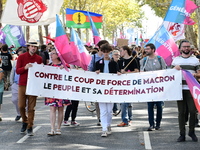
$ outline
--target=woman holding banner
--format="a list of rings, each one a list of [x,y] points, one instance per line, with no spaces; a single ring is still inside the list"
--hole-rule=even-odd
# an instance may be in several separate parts
[[[117,63],[115,61],[111,61],[109,55],[109,54],[112,50],[112,47],[107,43],[105,44],[103,44],[100,48],[103,53],[103,58],[96,62],[96,71],[95,71],[98,75],[101,71],[101,73],[116,73],[120,74],[119,71],[119,69]],[[102,132],[101,136],[103,137],[107,137],[108,134],[111,134],[111,127],[112,115],[113,103],[111,103],[99,102],[100,114],[101,123],[102,127]]]
[[[51,131],[47,134],[51,136],[54,135],[61,135],[61,126],[63,118],[64,108],[64,106],[70,105],[71,104],[69,100],[62,99],[50,98],[45,98],[45,105],[51,106],[50,107],[50,115]],[[48,64],[51,66],[63,68],[63,66],[61,62],[60,58],[59,58],[57,53],[56,50],[53,50],[50,54],[50,55],[52,62],[52,63]],[[57,128],[55,131],[56,114],[56,110],[58,110],[57,123]]]

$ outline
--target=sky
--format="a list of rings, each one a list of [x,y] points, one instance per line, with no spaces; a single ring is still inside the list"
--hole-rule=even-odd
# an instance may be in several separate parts
[[[159,17],[158,18],[155,14],[153,10],[151,10],[151,9],[148,5],[144,5],[142,8],[143,12],[144,10],[145,16],[148,19],[144,19],[142,22],[143,27],[143,31],[146,33],[143,35],[143,39],[144,38],[148,39],[152,37],[162,23],[164,18]]]

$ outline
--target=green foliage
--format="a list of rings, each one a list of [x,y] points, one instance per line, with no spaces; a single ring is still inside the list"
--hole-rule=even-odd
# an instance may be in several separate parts
[[[152,9],[153,10],[154,10],[156,15],[159,17],[160,17],[164,18],[168,9],[169,6],[172,0],[168,1],[170,0],[137,0],[138,2],[141,6],[145,5],[145,4],[150,6]]]

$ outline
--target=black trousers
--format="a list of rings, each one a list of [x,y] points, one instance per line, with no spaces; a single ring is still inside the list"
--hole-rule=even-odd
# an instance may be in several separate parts
[[[68,121],[70,114],[71,112],[71,118],[72,120],[70,121],[75,121],[75,120],[77,113],[79,102],[80,101],[71,100],[71,102],[72,104],[67,106],[66,109],[64,119],[64,121]]]
[[[178,117],[179,125],[180,135],[186,135],[185,122],[186,111],[186,107],[188,107],[189,115],[190,116],[189,119],[189,133],[192,132],[190,133],[194,132],[195,128],[196,114],[196,109],[193,98],[192,99],[192,95],[191,95],[189,90],[183,90],[183,100],[179,101],[177,101],[178,109]]]

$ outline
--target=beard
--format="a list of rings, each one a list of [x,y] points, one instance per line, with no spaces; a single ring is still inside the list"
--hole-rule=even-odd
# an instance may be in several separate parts
[[[186,55],[190,54],[190,51],[182,51],[182,53],[186,54]]]

